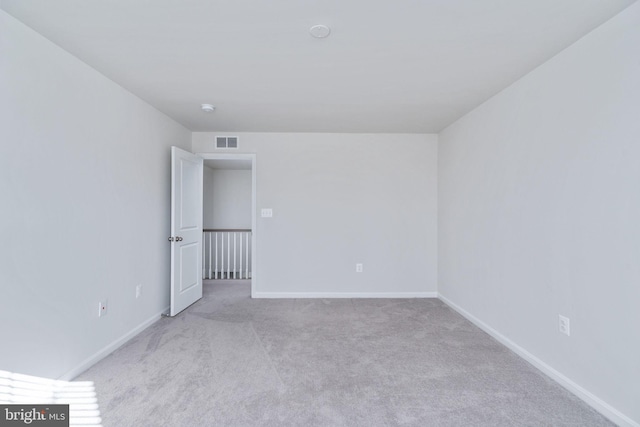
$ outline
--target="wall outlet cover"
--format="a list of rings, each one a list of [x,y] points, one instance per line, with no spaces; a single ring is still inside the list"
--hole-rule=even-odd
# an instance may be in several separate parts
[[[99,303],[99,309],[98,316],[101,317],[105,316],[108,312],[108,300],[106,299],[100,302]]]
[[[564,316],[560,315],[559,316],[559,332],[568,336],[570,336],[570,319]]]

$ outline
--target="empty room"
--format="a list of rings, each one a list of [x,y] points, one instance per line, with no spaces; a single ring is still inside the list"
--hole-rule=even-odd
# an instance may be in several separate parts
[[[368,1],[70,0],[0,0],[0,213],[3,242],[0,259],[0,425],[190,426],[640,426],[640,4],[634,0],[427,0],[415,2]]]

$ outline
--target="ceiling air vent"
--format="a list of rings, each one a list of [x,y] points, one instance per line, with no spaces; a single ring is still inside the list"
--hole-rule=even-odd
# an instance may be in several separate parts
[[[222,149],[226,148],[237,149],[238,147],[238,137],[236,136],[217,136],[216,139],[216,149]]]

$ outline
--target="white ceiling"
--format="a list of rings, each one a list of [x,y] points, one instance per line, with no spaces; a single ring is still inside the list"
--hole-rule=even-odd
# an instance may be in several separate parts
[[[288,0],[0,0],[1,8],[193,131],[318,132],[437,132],[626,7],[635,0]],[[327,39],[313,39],[307,30],[314,24],[327,24],[333,31]],[[200,111],[201,103],[213,103],[217,112],[208,115]]]

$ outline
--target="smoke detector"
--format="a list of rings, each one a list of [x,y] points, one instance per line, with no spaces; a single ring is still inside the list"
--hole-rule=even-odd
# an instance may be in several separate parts
[[[201,107],[202,111],[207,113],[211,113],[214,112],[215,108],[212,104],[202,104]]]
[[[331,32],[331,30],[328,26],[324,25],[315,25],[311,27],[309,31],[311,35],[315,38],[325,38],[329,36]]]

